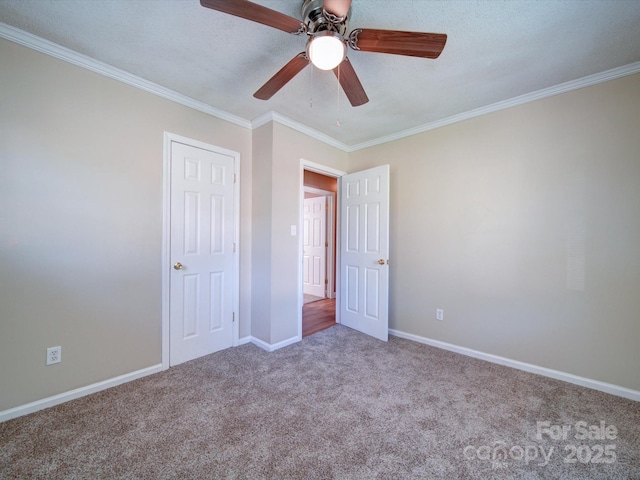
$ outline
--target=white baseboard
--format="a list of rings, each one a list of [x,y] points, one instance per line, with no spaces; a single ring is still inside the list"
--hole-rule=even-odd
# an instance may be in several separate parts
[[[635,390],[539,366],[526,363],[431,339],[389,328],[389,334],[402,338],[498,364],[578,385],[636,401],[640,401],[640,391]],[[15,418],[47,408],[109,388],[162,371],[162,363],[146,368],[49,397],[9,409],[0,412],[0,423]],[[269,352],[277,350],[300,341],[299,337],[295,336],[275,344],[269,344],[255,337],[248,336],[239,339],[239,345],[251,343]]]
[[[116,377],[72,390],[26,404],[11,408],[0,412],[0,423],[72,400],[149,375],[160,372],[164,369],[161,363],[153,366]],[[269,344],[261,340],[251,336],[246,336],[238,340],[238,345],[252,343],[265,350],[271,352],[295,343],[301,340],[298,336],[273,344]]]
[[[402,338],[483,360],[540,375],[560,380],[607,393],[636,401],[640,401],[640,391],[633,390],[628,388],[607,383],[567,373],[490,354],[432,339],[427,338],[393,329],[389,329],[389,334]]]
[[[149,367],[116,377],[49,397],[26,404],[5,410],[0,412],[0,423],[15,418],[47,408],[103,390],[149,375],[163,371],[161,363],[153,366]]]
[[[279,349],[290,345],[296,343],[302,339],[299,336],[295,336],[288,339],[282,341],[275,344],[270,344],[263,341],[255,337],[251,337],[251,343],[269,352],[272,352]]]

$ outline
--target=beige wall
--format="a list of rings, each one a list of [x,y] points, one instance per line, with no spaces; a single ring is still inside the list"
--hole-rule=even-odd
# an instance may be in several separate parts
[[[640,196],[640,75],[634,75],[495,113],[350,154],[350,172],[385,163],[391,164],[391,256],[390,327],[401,331],[609,383],[640,391]],[[435,321],[435,308],[445,309],[445,321]]]
[[[220,120],[7,41],[0,39],[0,286],[0,411],[161,363],[161,277],[163,132],[167,131],[241,152],[241,336],[250,335],[251,197],[251,131]],[[62,364],[45,367],[46,347],[62,345]]]
[[[291,292],[300,292],[302,279],[298,276],[301,262],[299,255],[299,236],[290,236],[290,225],[297,225],[300,234],[301,206],[303,175],[300,165],[302,159],[343,171],[346,167],[347,153],[275,122],[274,127],[274,175],[273,179],[274,191],[273,204],[274,214],[272,230],[273,260],[277,268],[273,273],[273,298],[274,302],[273,317],[272,343],[285,340],[298,334],[298,297]]]
[[[291,226],[295,224],[299,228],[302,179],[301,158],[333,168],[342,170],[346,167],[347,153],[337,149],[278,123],[271,123],[254,130],[254,220],[253,231],[254,253],[254,291],[252,330],[254,336],[271,345],[289,340],[298,335],[298,293],[301,287],[299,275],[299,235],[291,236]]]
[[[385,163],[391,164],[391,327],[402,331],[639,390],[640,339],[640,187],[640,77],[636,75],[456,124],[392,143],[348,154],[275,122],[253,132],[0,39],[0,266],[0,411],[161,363],[162,132],[166,131],[241,152],[240,336],[275,344],[297,336],[299,276],[299,237],[290,235],[290,225],[300,225],[300,158],[341,170],[357,170]],[[53,367],[44,367],[45,348],[56,345],[63,346],[63,362]],[[445,309],[445,322],[434,320],[435,307]]]
[[[252,138],[252,147],[254,158],[252,203],[252,252],[253,256],[252,295],[252,312],[254,313],[251,324],[251,336],[267,343],[271,343],[271,283],[272,261],[271,257],[272,243],[271,235],[272,225],[272,195],[273,155],[273,123],[269,123],[254,130]]]

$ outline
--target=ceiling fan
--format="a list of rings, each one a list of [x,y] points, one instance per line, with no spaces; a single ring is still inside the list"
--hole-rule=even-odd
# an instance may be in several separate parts
[[[253,94],[257,99],[268,100],[311,62],[320,69],[333,71],[352,106],[358,106],[368,102],[368,98],[351,63],[346,55],[348,46],[353,50],[411,56],[434,59],[438,57],[444,48],[447,38],[446,34],[427,33],[374,29],[354,29],[347,35],[352,0],[303,0],[302,11],[302,21],[255,3],[245,0],[199,0],[202,6],[269,26],[296,35],[308,36],[306,50],[298,54]]]

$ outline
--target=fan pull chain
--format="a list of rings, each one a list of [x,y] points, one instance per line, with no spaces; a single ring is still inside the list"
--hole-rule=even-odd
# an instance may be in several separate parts
[[[315,75],[314,73],[315,69],[313,65],[311,65],[311,93],[309,101],[310,110],[311,109],[313,108],[313,93],[315,90]]]
[[[340,81],[341,69],[341,65],[338,65],[338,76],[337,74],[338,80],[337,95],[338,99],[337,100],[337,114],[336,125],[337,127],[341,127],[340,118],[339,120],[340,110],[340,90],[341,86]]]

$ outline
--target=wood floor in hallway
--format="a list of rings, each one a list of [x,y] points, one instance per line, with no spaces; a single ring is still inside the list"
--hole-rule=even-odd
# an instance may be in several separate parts
[[[319,332],[336,324],[335,317],[336,299],[325,299],[303,305],[302,334],[303,337]]]

